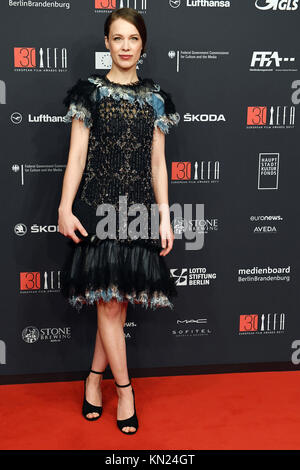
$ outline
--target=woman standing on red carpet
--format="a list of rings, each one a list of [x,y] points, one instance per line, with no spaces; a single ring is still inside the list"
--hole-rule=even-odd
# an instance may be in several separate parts
[[[89,420],[99,419],[102,413],[101,379],[108,362],[114,377],[118,395],[117,424],[119,429],[126,434],[134,434],[138,428],[134,391],[128,373],[124,332],[128,303],[141,305],[146,308],[173,307],[172,299],[177,293],[174,280],[171,276],[164,257],[172,249],[174,237],[170,221],[167,172],[164,152],[165,136],[171,126],[179,124],[179,116],[170,95],[151,79],[137,76],[136,66],[145,49],[147,34],[143,18],[136,10],[129,8],[117,9],[107,17],[104,28],[105,44],[111,55],[112,67],[107,74],[91,74],[86,80],[79,79],[68,92],[63,103],[69,108],[64,120],[72,123],[69,155],[63,183],[62,194],[58,212],[59,232],[68,238],[72,249],[62,271],[62,291],[72,306],[80,310],[83,304],[97,306],[98,325],[92,367],[84,383],[83,416]],[[128,208],[135,203],[147,208],[147,220],[140,225],[145,231],[141,237],[105,237],[104,231],[99,229],[99,213],[95,214],[98,207],[106,203],[111,204],[117,213],[117,233],[125,227],[119,223],[119,196],[125,196]],[[151,232],[151,206],[157,204],[159,216],[159,235],[154,239]]]

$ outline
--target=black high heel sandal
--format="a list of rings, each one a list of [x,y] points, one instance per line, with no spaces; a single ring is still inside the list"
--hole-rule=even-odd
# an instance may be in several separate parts
[[[86,419],[90,421],[98,420],[101,416],[103,407],[90,404],[86,399],[86,380],[85,378],[84,385],[84,397],[82,409],[82,413],[85,418]],[[94,417],[90,418],[85,415],[89,414],[94,412],[99,414],[99,416]],[[90,372],[92,372],[96,374],[104,374],[105,371],[101,372],[93,371],[95,370],[90,369]]]
[[[138,429],[138,422],[135,405],[135,397],[133,388],[132,386],[132,390],[134,401],[134,414],[130,417],[126,419],[122,420],[117,420],[117,425],[120,431],[125,434],[135,434]],[[137,429],[134,431],[129,431],[127,432],[122,430],[123,427],[128,427],[134,427]],[[125,385],[120,385],[115,382],[116,386],[121,387],[127,387],[131,385],[131,382]]]

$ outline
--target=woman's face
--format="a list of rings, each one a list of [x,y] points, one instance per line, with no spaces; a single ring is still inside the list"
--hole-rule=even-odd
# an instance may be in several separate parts
[[[119,18],[113,21],[110,27],[109,36],[109,40],[105,35],[105,42],[106,48],[110,50],[112,60],[118,67],[126,69],[136,66],[137,63],[140,58],[142,47],[142,39],[136,27],[131,23],[123,19]]]

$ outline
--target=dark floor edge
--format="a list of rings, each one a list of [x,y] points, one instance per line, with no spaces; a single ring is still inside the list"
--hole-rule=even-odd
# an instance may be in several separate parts
[[[130,378],[155,377],[167,376],[213,374],[234,373],[261,372],[292,371],[300,371],[300,365],[296,366],[289,362],[273,362],[271,363],[255,363],[233,364],[219,364],[215,365],[211,364],[207,365],[172,367],[129,369]],[[75,381],[80,380],[86,377],[88,370],[84,371],[72,371],[38,374],[0,375],[0,385],[11,384],[40,383],[45,382]],[[112,379],[113,377],[109,367],[107,367],[104,378]]]

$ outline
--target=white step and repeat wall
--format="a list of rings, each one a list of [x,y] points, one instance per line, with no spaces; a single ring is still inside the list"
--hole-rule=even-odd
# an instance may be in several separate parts
[[[155,310],[129,305],[125,330],[129,369],[133,376],[162,375],[240,371],[297,369],[300,339],[299,288],[299,121],[299,33],[300,9],[298,1],[261,0],[197,1],[138,0],[122,1],[88,0],[30,2],[1,0],[0,12],[2,20],[0,95],[1,140],[2,262],[0,333],[0,383],[14,383],[81,378],[91,365],[96,331],[96,307],[84,306],[80,312],[70,306],[60,292],[61,269],[68,250],[67,240],[57,230],[57,215],[63,176],[68,154],[71,126],[61,120],[66,111],[62,103],[67,90],[76,80],[110,69],[109,52],[105,49],[103,26],[107,15],[116,8],[129,6],[137,9],[145,19],[149,36],[146,53],[138,65],[138,75],[151,77],[171,94],[181,117],[179,125],[166,136],[166,155],[169,179],[169,203],[182,206],[182,215],[171,216],[176,238],[172,252],[165,258],[177,284],[178,294],[174,310],[162,308]]]

